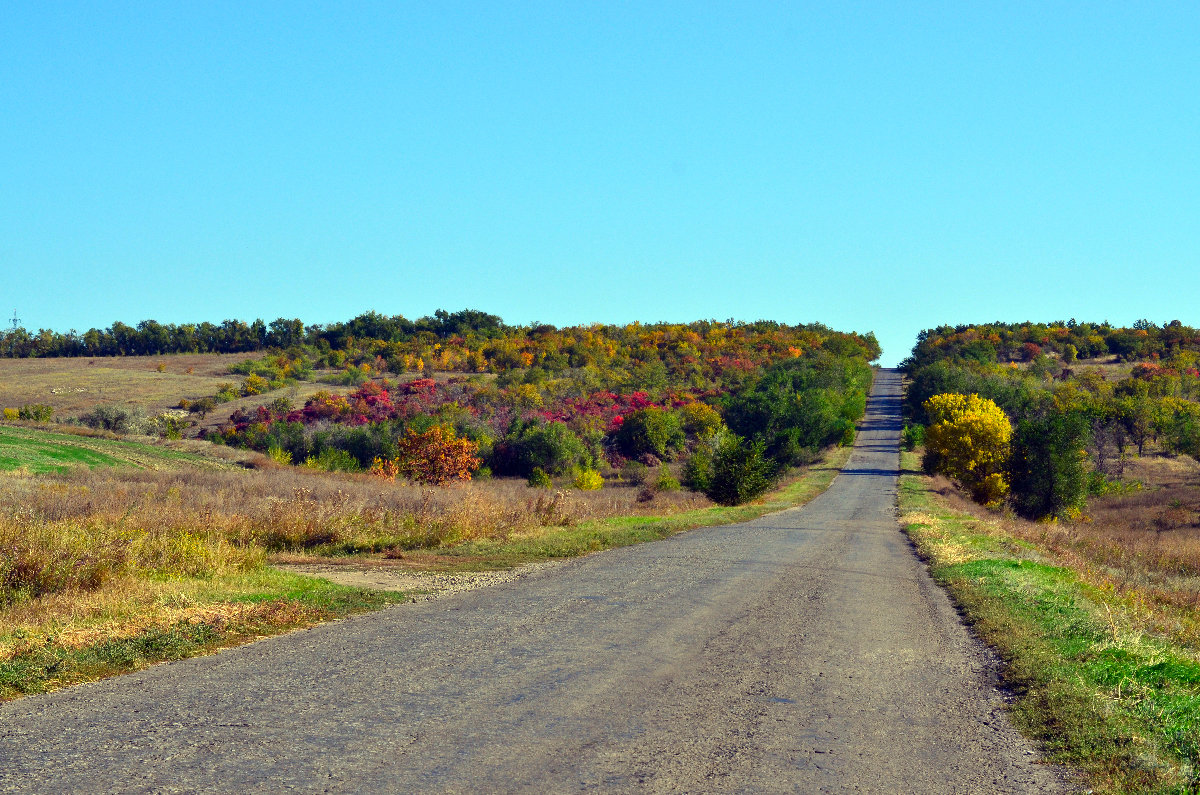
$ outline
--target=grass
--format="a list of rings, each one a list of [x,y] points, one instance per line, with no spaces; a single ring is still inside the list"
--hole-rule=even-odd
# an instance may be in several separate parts
[[[189,466],[204,467],[218,466],[214,460],[158,445],[88,436],[59,433],[26,427],[0,425],[0,471],[22,469],[32,473],[65,473],[73,468],[128,467],[147,469],[176,469]]]
[[[404,600],[407,595],[374,593],[280,572],[266,565],[268,553],[360,560],[364,556],[392,558],[391,564],[427,570],[477,570],[502,568],[542,559],[571,556],[656,539],[691,528],[740,521],[807,501],[828,486],[850,451],[840,448],[754,504],[732,508],[715,506],[703,496],[680,491],[658,493],[651,501],[639,499],[640,488],[616,485],[592,492],[535,490],[516,480],[487,480],[438,489],[387,482],[365,475],[326,473],[259,462],[263,469],[202,469],[169,457],[163,469],[73,466],[36,475],[30,466],[0,474],[0,699],[13,698],[196,654],[331,618]],[[86,439],[111,458],[144,463],[127,443]],[[41,443],[44,432],[20,430]]]
[[[1018,696],[1011,712],[1018,726],[1043,744],[1049,760],[1082,769],[1097,792],[1184,793],[1200,790],[1200,648],[1187,617],[1169,602],[1157,601],[1080,550],[1107,548],[1112,541],[1104,530],[1094,531],[1085,524],[1069,526],[1023,522],[970,509],[937,481],[908,474],[901,481],[900,504],[906,531],[940,583],[946,586],[980,637],[997,649],[1005,663],[1005,680]],[[1091,546],[1079,540],[1091,535],[1102,540]],[[916,457],[907,453],[906,468],[915,468]]]
[[[133,357],[98,357],[23,359],[0,359],[0,407],[17,407],[27,404],[45,404],[54,407],[56,417],[76,416],[100,404],[140,405],[150,414],[158,413],[176,405],[183,396],[213,394],[221,382],[240,382],[241,378],[228,374],[228,367],[247,358],[247,354],[191,354],[184,355]]]
[[[256,571],[206,579],[167,579],[142,583],[131,579],[104,593],[86,595],[72,594],[69,619],[52,603],[23,605],[0,622],[0,701],[140,669],[155,663],[200,655],[269,635],[406,600],[405,593],[371,592],[263,568]]]
[[[29,404],[43,404],[52,406],[55,420],[73,418],[102,405],[137,406],[152,416],[176,407],[182,398],[196,398],[214,395],[222,384],[241,384],[245,376],[229,373],[230,367],[257,355],[243,354],[181,354],[157,356],[38,358],[24,359],[0,358],[0,408],[16,408]],[[282,393],[298,405],[317,391],[346,392],[348,388],[310,382],[299,382],[280,390],[243,398],[223,404],[202,420],[194,416],[203,429],[214,429],[238,408],[250,410]]]

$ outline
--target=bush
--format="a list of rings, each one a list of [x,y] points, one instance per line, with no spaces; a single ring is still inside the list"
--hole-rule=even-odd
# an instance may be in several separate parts
[[[3,411],[3,419],[7,421],[15,421],[19,419],[19,409],[13,408],[5,408]]]
[[[926,457],[924,463],[926,470],[939,472],[961,483],[979,503],[992,504],[1002,500],[1009,488],[1003,474],[1008,461],[1012,426],[1004,412],[992,401],[974,394],[968,395],[950,393],[936,395],[925,401],[924,408],[932,423],[925,432]]]
[[[527,423],[515,421],[504,438],[495,444],[491,464],[494,471],[501,474],[514,474],[528,477],[536,467],[553,475],[563,475],[573,467],[588,466],[593,464],[582,441],[562,422],[543,423],[538,421]]]
[[[713,408],[705,403],[694,402],[684,406],[680,411],[683,427],[686,432],[696,438],[706,438],[710,437],[722,428],[724,424],[720,414]]]
[[[53,408],[45,404],[27,404],[18,409],[18,418],[22,420],[41,422],[49,422],[53,414]]]
[[[346,451],[330,447],[326,447],[317,454],[306,459],[303,465],[309,468],[333,472],[356,472],[361,469],[356,458]]]
[[[845,418],[839,418],[835,424],[835,431],[838,435],[838,445],[844,447],[849,447],[853,446],[856,436],[856,427],[853,421]]]
[[[547,473],[539,467],[534,467],[527,479],[527,485],[530,487],[549,489],[553,487],[553,481]]]
[[[678,449],[682,448],[685,437],[679,419],[673,412],[653,406],[636,410],[626,415],[614,435],[614,439],[621,453],[631,458],[636,458],[648,453],[660,458],[670,458]]]
[[[291,465],[293,460],[292,453],[277,446],[272,445],[268,448],[267,453],[268,457],[277,463],[284,465]]]
[[[726,434],[713,452],[712,473],[706,494],[715,502],[725,505],[739,505],[755,498],[765,492],[770,486],[773,478],[774,466],[765,455],[763,442],[746,440],[734,434]]]
[[[481,462],[477,456],[478,446],[470,440],[457,437],[453,430],[436,425],[421,434],[413,431],[397,443],[399,451],[398,461],[400,474],[407,478],[418,482],[441,485],[455,479],[470,480],[472,472],[480,466]]]
[[[701,444],[695,449],[690,457],[685,461],[682,472],[682,485],[690,490],[698,492],[706,492],[711,482],[713,461],[713,451],[711,446],[707,444]]]
[[[213,397],[205,397],[194,401],[188,401],[188,405],[183,405],[185,401],[181,401],[180,406],[191,413],[195,413],[200,415],[202,419],[209,413],[215,409],[218,401]]]
[[[241,391],[242,396],[252,396],[260,394],[268,389],[269,385],[266,379],[255,373],[251,373],[246,379],[242,386]]]
[[[654,482],[653,486],[656,491],[676,491],[680,489],[681,485],[679,480],[675,478],[666,465],[662,465]]]
[[[905,424],[903,428],[901,436],[902,444],[905,450],[911,451],[924,443],[924,426],[918,424],[914,425]]]
[[[572,481],[573,485],[577,488],[584,491],[598,490],[602,488],[604,484],[604,479],[595,469],[582,468],[575,471]]]
[[[159,436],[166,439],[177,440],[182,438],[183,432],[191,423],[183,417],[174,414],[164,413],[151,418],[145,423],[146,429]]]
[[[107,430],[114,433],[121,434],[128,433],[139,418],[135,413],[122,407],[109,405],[111,406],[98,406],[91,411],[78,416],[78,422],[93,428]]]

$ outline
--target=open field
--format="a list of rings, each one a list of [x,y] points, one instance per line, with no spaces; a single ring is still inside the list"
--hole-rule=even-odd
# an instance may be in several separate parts
[[[1200,558],[1200,533],[1196,510],[1200,503],[1200,468],[1191,459],[1149,456],[1133,462],[1128,471],[1144,480],[1145,490],[1091,499],[1083,520],[1075,522],[1030,522],[991,512],[965,499],[946,479],[907,475],[901,485],[902,522],[937,579],[947,586],[981,637],[997,648],[1007,665],[1006,679],[1018,696],[1012,715],[1025,731],[1043,742],[1053,760],[1085,770],[1097,792],[1191,793],[1200,788]],[[917,455],[907,454],[907,468],[916,470]]]
[[[56,417],[72,417],[101,405],[138,405],[148,413],[157,413],[177,405],[181,397],[215,394],[218,384],[240,380],[228,372],[229,366],[249,358],[244,354],[188,354],[168,356],[22,359],[0,359],[0,406],[11,407],[39,403],[53,406]],[[159,364],[165,368],[163,372],[158,371]]]
[[[230,367],[251,358],[259,358],[262,354],[180,354],[156,356],[0,359],[0,407],[15,408],[29,404],[44,404],[53,407],[55,419],[70,419],[100,406],[115,405],[140,408],[149,416],[178,406],[181,398],[197,398],[215,394],[221,384],[240,384],[244,377],[229,372]],[[200,423],[203,428],[216,427],[238,408],[251,410],[278,394],[287,395],[297,406],[317,391],[340,393],[350,391],[348,387],[310,382],[297,382],[281,390],[221,404]]]

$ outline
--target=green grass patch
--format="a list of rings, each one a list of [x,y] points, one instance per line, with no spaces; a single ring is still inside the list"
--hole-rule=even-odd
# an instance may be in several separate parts
[[[104,467],[130,467],[144,469],[164,469],[190,465],[211,467],[214,463],[201,457],[148,444],[109,439],[80,436],[13,426],[0,426],[0,472],[22,469],[35,474],[64,473],[75,467],[99,468]]]
[[[116,632],[94,642],[78,644],[51,634],[39,634],[0,661],[0,700],[7,700],[140,669],[152,664],[194,657],[261,637],[405,601],[412,595],[401,592],[378,592],[338,585],[319,579],[295,575],[264,567],[252,573],[199,581],[178,580],[164,590],[163,600],[186,604],[196,616],[144,626],[133,632]]]
[[[925,478],[909,475],[901,479],[900,504],[908,535],[929,563],[933,577],[947,588],[981,638],[997,649],[1005,663],[1005,680],[1018,696],[1011,713],[1019,727],[1041,742],[1050,760],[1082,769],[1098,792],[1189,793],[1200,791],[1200,662],[1195,651],[1137,629],[1120,598],[1087,582],[1086,575],[1058,562],[1045,551],[1006,535],[1001,524],[950,510],[927,490]]]

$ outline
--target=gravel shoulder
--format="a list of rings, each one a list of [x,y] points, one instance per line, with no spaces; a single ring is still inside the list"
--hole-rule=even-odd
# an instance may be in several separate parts
[[[0,706],[0,791],[157,792],[304,792],[1016,793],[1069,791],[1063,773],[1039,762],[1036,750],[1009,726],[992,656],[971,635],[915,556],[896,520],[900,374],[884,370],[879,376],[853,456],[830,488],[807,505],[737,525],[703,529],[520,573],[516,579],[395,607],[194,659]]]

